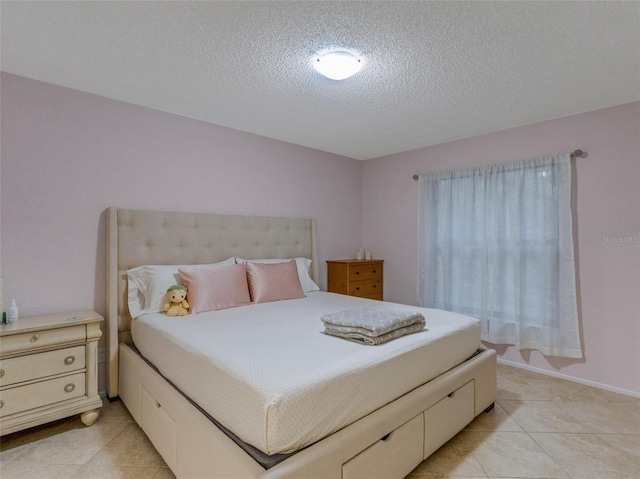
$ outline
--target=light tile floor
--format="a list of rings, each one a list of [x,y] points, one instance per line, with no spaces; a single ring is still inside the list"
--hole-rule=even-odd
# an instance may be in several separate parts
[[[462,431],[409,474],[408,479],[461,478],[509,478],[640,479],[640,399],[619,394],[498,364],[498,389],[495,409],[490,413],[480,415]]]
[[[601,479],[640,479],[640,399],[630,397],[506,366],[498,365],[498,400],[492,412],[481,415],[450,441],[416,468],[406,479],[544,478]],[[98,421],[88,429],[75,417],[0,438],[0,478],[5,479],[92,478],[103,479],[119,478],[172,479],[173,475],[119,400],[110,404],[106,400]]]

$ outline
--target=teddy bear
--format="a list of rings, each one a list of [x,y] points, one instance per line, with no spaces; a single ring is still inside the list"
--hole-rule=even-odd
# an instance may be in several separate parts
[[[168,288],[167,293],[169,301],[164,306],[164,310],[168,316],[185,316],[187,313],[190,306],[186,300],[187,292],[187,288],[182,285],[174,285]]]

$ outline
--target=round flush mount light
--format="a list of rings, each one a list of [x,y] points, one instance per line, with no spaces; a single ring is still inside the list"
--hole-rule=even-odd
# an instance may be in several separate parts
[[[349,51],[331,51],[320,55],[314,59],[313,64],[314,69],[326,77],[333,80],[343,80],[355,74],[362,68],[362,60],[350,52]]]

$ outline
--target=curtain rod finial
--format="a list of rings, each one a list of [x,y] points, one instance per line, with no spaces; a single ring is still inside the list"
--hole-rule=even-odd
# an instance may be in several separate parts
[[[414,174],[413,177],[413,179],[417,181],[419,178],[420,177],[416,174]]]

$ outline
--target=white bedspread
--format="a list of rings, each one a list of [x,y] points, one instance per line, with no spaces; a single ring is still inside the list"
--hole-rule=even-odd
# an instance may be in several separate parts
[[[453,313],[322,292],[311,292],[306,298],[251,305],[182,317],[169,317],[159,313],[142,316],[132,323],[132,333],[135,344],[142,354],[189,397],[241,439],[268,454],[296,451],[336,431],[454,367],[470,357],[480,345],[480,324],[476,319]],[[395,310],[420,311],[426,318],[426,329],[372,348],[323,334],[322,314],[362,307]]]

